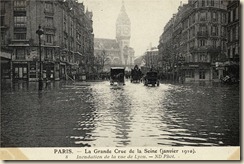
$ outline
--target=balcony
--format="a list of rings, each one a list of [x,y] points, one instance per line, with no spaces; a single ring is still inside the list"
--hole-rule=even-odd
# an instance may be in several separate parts
[[[209,36],[207,31],[200,31],[198,32],[197,33],[197,37],[204,37],[205,38]]]
[[[47,32],[53,32],[53,34],[56,30],[56,27],[52,26],[45,26],[42,28],[46,31],[45,32],[49,31]]]
[[[44,61],[55,61],[53,57],[44,57]]]
[[[221,51],[221,47],[219,46],[208,46],[207,48],[207,52],[212,53],[219,53]]]
[[[44,9],[44,12],[46,16],[48,16],[53,17],[54,15],[54,11],[52,11]]]
[[[214,32],[212,32],[211,35],[211,37],[219,37],[218,33]]]
[[[26,10],[24,9],[22,10],[14,10],[14,16],[26,16]]]
[[[26,31],[27,29],[27,25],[24,21],[23,23],[14,24],[14,31]]]

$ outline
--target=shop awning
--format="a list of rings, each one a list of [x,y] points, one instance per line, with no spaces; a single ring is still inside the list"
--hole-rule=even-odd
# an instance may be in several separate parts
[[[11,53],[3,52],[1,50],[0,55],[1,58],[11,59]]]

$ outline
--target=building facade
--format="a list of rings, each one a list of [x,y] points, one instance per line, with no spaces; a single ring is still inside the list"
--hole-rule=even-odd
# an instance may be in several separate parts
[[[240,65],[240,56],[241,52],[240,47],[240,28],[241,30],[240,21],[240,11],[241,13],[240,5],[240,1],[238,0],[229,0],[228,3],[227,9],[228,13],[227,35],[227,60],[224,64],[225,68],[225,75],[228,75],[238,80],[240,79],[239,73],[240,73],[239,69]]]
[[[96,59],[95,59],[97,66],[98,73],[99,72],[103,72],[101,71],[108,72],[110,71],[110,66],[115,66],[122,65],[121,61],[121,57],[119,45],[115,39],[109,39],[95,38],[94,41],[94,48],[95,54],[94,54]]]
[[[172,38],[173,32],[174,18],[175,17],[171,18],[165,26],[164,29],[164,31],[160,37],[158,48],[159,52],[158,51],[159,55],[160,59],[159,59],[161,62],[161,73],[162,73],[166,76],[164,77],[170,78],[171,72],[172,72],[171,68],[173,68],[174,53],[173,52],[173,36]]]
[[[94,50],[93,46],[94,34],[93,36],[92,17],[92,13],[84,10],[84,5],[74,0],[68,0],[64,1],[58,0],[1,0],[1,38],[1,52],[5,52],[11,54],[11,61],[9,73],[12,80],[18,80],[37,81],[40,68],[40,61],[39,40],[36,32],[39,25],[43,29],[44,33],[41,37],[41,62],[43,78],[47,78],[54,80],[73,78],[81,72],[89,73],[92,69],[92,64]]]
[[[171,49],[173,49],[168,60],[173,61],[171,67],[172,72],[170,73],[174,75],[174,79],[183,81],[188,82],[196,82],[203,81],[207,82],[212,81],[218,81],[223,75],[223,67],[218,67],[216,63],[226,60],[226,35],[227,13],[227,5],[226,1],[222,0],[189,0],[188,4],[180,5],[178,13],[174,15],[170,22],[172,22],[173,31],[171,31],[172,39],[172,44]],[[159,47],[164,47],[165,34],[163,34],[168,32],[165,30],[160,39]],[[164,55],[165,48],[161,48],[160,54]]]
[[[131,27],[131,23],[129,18],[126,12],[124,1],[122,1],[122,6],[119,14],[116,21],[116,39],[109,39],[95,38],[95,42],[96,42],[94,49],[95,49],[95,55],[96,57],[103,56],[102,54],[106,53],[107,58],[106,66],[105,68],[109,69],[110,66],[123,66],[127,67],[127,69],[134,67],[134,49],[130,47]]]

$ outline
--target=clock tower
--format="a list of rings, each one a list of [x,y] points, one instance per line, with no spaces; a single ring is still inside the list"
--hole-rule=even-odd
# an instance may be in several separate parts
[[[124,4],[124,1],[122,1],[122,7],[121,7],[119,15],[116,22],[116,37],[117,41],[119,44],[120,49],[121,59],[123,65],[127,65],[128,64],[127,62],[129,58],[127,51],[127,50],[130,46],[131,27],[131,23],[129,18],[126,12]]]

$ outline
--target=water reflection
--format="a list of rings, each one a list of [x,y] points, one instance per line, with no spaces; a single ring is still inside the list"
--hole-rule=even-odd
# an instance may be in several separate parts
[[[115,123],[115,132],[116,138],[114,141],[115,142],[117,143],[117,147],[118,146],[125,146],[129,145],[130,142],[129,135],[131,124],[131,120],[129,119],[132,119],[131,114],[130,103],[130,99],[128,99],[126,92],[125,90],[125,93],[122,87],[119,92],[113,92],[112,90],[112,95],[113,97],[117,97],[118,98],[114,100],[114,108],[110,108],[115,111],[113,113],[112,111],[112,116],[114,119]],[[117,139],[119,139],[118,143],[116,140]]]
[[[81,147],[85,146],[98,147],[152,146],[216,146],[239,145],[239,116],[240,112],[239,107],[239,86],[203,85],[178,85],[162,84],[158,87],[146,87],[141,84],[132,84],[128,82],[125,86],[110,86],[108,82],[96,83],[91,83],[88,85],[76,85],[69,83],[56,82],[51,84],[41,92],[38,92],[38,83],[19,84],[15,84],[10,87],[2,87],[1,110],[2,146],[41,146],[45,147],[52,146],[58,146]]]

